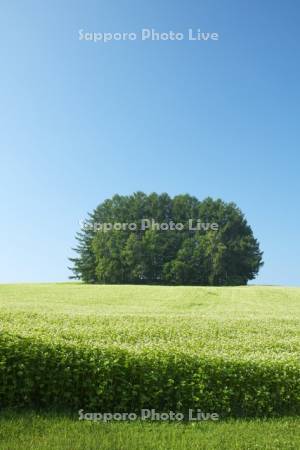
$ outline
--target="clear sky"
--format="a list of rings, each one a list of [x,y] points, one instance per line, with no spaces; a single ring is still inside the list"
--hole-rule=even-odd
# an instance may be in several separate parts
[[[147,192],[189,193],[202,199],[208,196],[236,202],[245,214],[264,252],[265,265],[255,283],[299,285],[300,277],[299,200],[300,188],[300,77],[299,46],[300,3],[296,0],[205,0],[185,1],[179,0],[41,1],[1,0],[0,162],[1,202],[0,234],[1,238],[0,282],[63,281],[70,275],[67,266],[79,220],[106,198],[116,193],[127,194],[140,190]],[[189,28],[219,33],[219,40],[210,42],[180,41],[144,41],[94,42],[80,41],[78,30],[94,32],[139,32],[144,28],[153,28],[161,32],[173,31],[186,33]]]

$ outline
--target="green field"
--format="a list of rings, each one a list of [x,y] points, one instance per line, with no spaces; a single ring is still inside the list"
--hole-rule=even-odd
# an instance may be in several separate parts
[[[299,381],[300,367],[299,354],[300,289],[276,287],[229,287],[223,288],[201,287],[115,286],[84,285],[78,283],[0,286],[0,319],[1,323],[0,362],[0,400],[3,407],[20,411],[67,411],[73,418],[58,415],[34,417],[31,413],[4,413],[1,419],[3,449],[32,448],[69,448],[56,443],[75,437],[72,448],[96,448],[98,438],[103,444],[101,448],[123,449],[135,448],[132,443],[142,441],[145,448],[187,448],[184,443],[168,447],[163,446],[164,440],[180,442],[181,437],[197,448],[218,448],[223,438],[223,448],[297,448],[297,437],[294,431],[298,423],[300,390]],[[182,424],[96,423],[76,421],[80,408],[95,412],[137,412],[144,408],[154,408],[158,411],[185,411],[189,408],[198,408],[206,412],[217,412],[222,420],[217,423]],[[231,417],[276,417],[268,420],[226,421]],[[27,447],[19,447],[17,429],[26,430],[24,439],[28,439]],[[10,442],[7,436],[9,429],[17,437]],[[38,447],[33,446],[39,435],[41,439]],[[260,446],[254,446],[259,435]]]
[[[299,421],[292,418],[260,420],[239,420],[216,423],[203,423],[191,425],[135,422],[131,423],[102,423],[80,422],[65,416],[26,413],[22,415],[18,414],[6,414],[0,418],[0,450],[131,450],[255,450],[298,450],[300,442],[300,432]]]
[[[227,359],[250,360],[298,360],[299,353],[300,288],[264,287],[228,287],[224,288],[200,287],[111,286],[69,284],[12,285],[0,285],[1,323],[2,331],[28,338],[40,339],[44,342],[62,342],[72,344],[82,342],[98,347],[113,346],[136,352],[155,347],[167,352],[180,351],[194,355],[223,357]]]

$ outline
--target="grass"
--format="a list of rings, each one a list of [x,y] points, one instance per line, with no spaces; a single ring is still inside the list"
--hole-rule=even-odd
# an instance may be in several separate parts
[[[253,367],[279,367],[278,386],[284,390],[287,396],[292,388],[284,383],[285,369],[291,365],[296,372],[300,367],[299,323],[300,313],[300,289],[296,288],[248,286],[219,288],[205,287],[115,286],[88,286],[77,283],[62,283],[58,284],[38,284],[0,285],[0,330],[5,342],[6,336],[27,343],[27,349],[35,346],[36,352],[43,356],[43,349],[52,349],[55,356],[57,347],[70,350],[64,371],[75,356],[70,349],[84,348],[92,351],[111,351],[113,359],[119,350],[134,356],[136,362],[150,354],[150,361],[161,361],[173,354],[180,361],[187,357],[193,360],[220,360],[222,364],[233,363],[246,370],[239,372],[242,380]],[[0,417],[0,450],[84,449],[119,450],[133,449],[181,450],[193,448],[198,449],[299,449],[299,417],[283,417],[274,419],[230,420],[190,424],[132,422],[128,423],[102,423],[80,422],[73,415],[78,411],[74,407],[72,416],[50,413],[4,411]],[[28,354],[23,354],[21,345],[12,357],[16,368],[6,367],[11,381],[17,377],[21,394],[24,387],[18,380],[19,360],[29,367],[27,374],[31,374]],[[265,400],[268,396],[268,391],[259,392],[250,386],[250,391]],[[9,363],[0,357],[0,369]],[[235,376],[234,371],[225,383],[232,381]],[[64,372],[67,381],[72,382],[70,376]],[[51,386],[51,372],[47,382]],[[121,383],[131,383],[129,378]],[[1,396],[6,391],[0,387]],[[37,381],[29,380],[36,386]],[[161,371],[159,364],[155,370]],[[81,364],[77,359],[74,364]]]
[[[117,346],[135,352],[155,347],[170,353],[175,349],[194,355],[222,357],[228,359],[298,361],[300,349],[299,341],[300,289],[296,288],[266,287],[233,287],[221,288],[187,287],[123,286],[92,286],[71,283],[67,284],[19,285],[0,285],[0,325],[2,330],[22,337],[39,338],[46,342],[56,340],[61,342],[76,343],[83,341],[93,346]]]
[[[253,449],[266,450],[298,450],[300,445],[300,433],[299,420],[292,418],[287,418],[263,420],[232,420],[218,423],[178,424],[140,422],[124,423],[106,423],[80,422],[70,417],[51,414],[36,414],[27,412],[23,414],[7,413],[0,416],[0,450],[7,450],[100,450],[194,450],[249,450]]]

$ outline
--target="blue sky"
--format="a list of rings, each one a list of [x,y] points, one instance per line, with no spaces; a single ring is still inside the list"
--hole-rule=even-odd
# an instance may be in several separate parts
[[[255,283],[299,285],[300,257],[299,223],[300,165],[299,138],[300,96],[299,28],[300,6],[298,1],[201,0],[185,2],[175,0],[157,1],[30,1],[3,0],[1,4],[0,163],[1,239],[0,282],[63,281],[70,275],[67,266],[79,220],[106,198],[116,193],[127,194],[140,190],[147,192],[189,193],[202,199],[208,196],[236,202],[245,214],[264,252],[265,265]],[[78,30],[97,32],[138,32],[144,28],[152,28],[162,32],[171,30],[186,33],[189,28],[219,33],[220,39],[214,42],[168,41],[134,41],[99,43],[79,41]]]

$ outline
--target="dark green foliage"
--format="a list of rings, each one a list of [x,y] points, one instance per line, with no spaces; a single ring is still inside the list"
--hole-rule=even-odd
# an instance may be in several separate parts
[[[88,226],[82,232],[78,232],[75,239],[79,242],[77,248],[73,249],[79,256],[76,258],[70,258],[70,261],[74,263],[74,268],[70,269],[74,272],[74,276],[70,277],[71,279],[78,278],[79,274],[83,282],[90,283],[94,283],[97,281],[96,272],[95,274],[96,262],[95,255],[92,249],[92,243],[94,238],[94,234],[93,229],[88,227],[93,225],[94,221],[93,215],[89,215],[89,219],[85,222]]]
[[[1,381],[0,400],[2,407],[17,407],[59,408],[77,410],[82,409],[94,412],[139,412],[143,408],[153,408],[159,411],[180,411],[185,412],[190,408],[198,408],[206,412],[217,412],[221,417],[232,416],[266,416],[300,414],[300,403],[299,364],[293,361],[226,360],[219,358],[202,358],[186,354],[181,351],[170,353],[157,348],[144,349],[139,352],[133,352],[113,346],[99,348],[83,344],[51,343],[38,340],[3,334],[0,339],[0,377]]]
[[[89,283],[125,284],[130,283],[140,284],[223,285],[243,285],[255,278],[262,264],[262,253],[249,225],[241,211],[234,204],[208,198],[201,202],[197,198],[187,195],[178,195],[172,199],[166,194],[159,195],[155,193],[148,195],[138,192],[130,196],[116,195],[100,204],[89,217],[85,228],[76,236],[79,243],[75,250],[78,254],[78,258],[72,258],[74,277]],[[160,223],[184,224],[184,230],[173,230],[141,229],[141,222],[145,218]],[[133,231],[128,229],[103,231],[96,228],[103,223],[137,224],[137,229]],[[218,230],[208,229],[193,230],[189,226],[189,219],[193,219],[193,225],[198,218],[203,224],[218,224]]]

